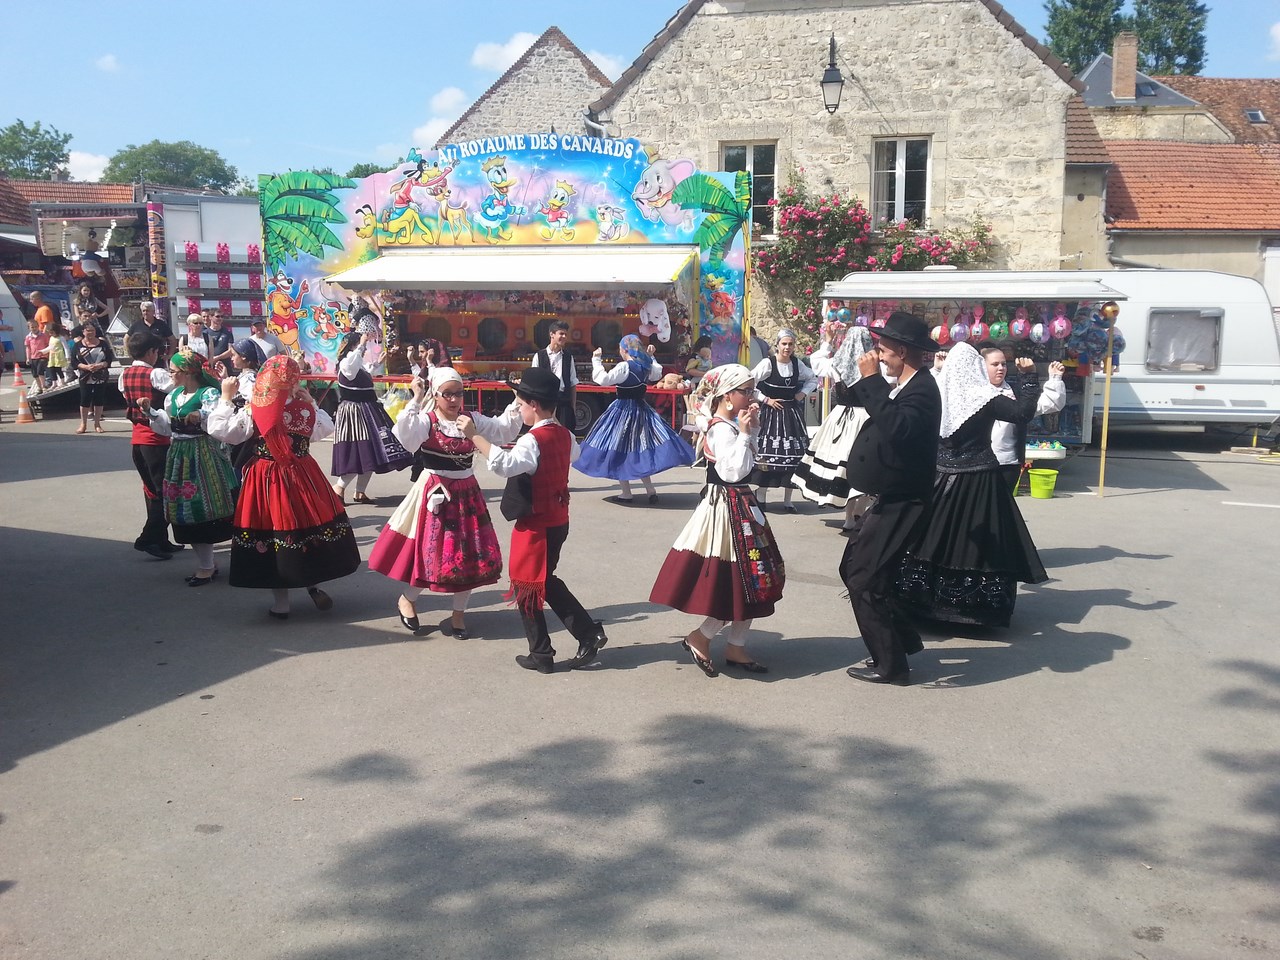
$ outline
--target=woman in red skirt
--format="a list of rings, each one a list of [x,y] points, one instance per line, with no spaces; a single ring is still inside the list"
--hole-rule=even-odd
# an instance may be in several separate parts
[[[703,498],[668,554],[650,594],[650,601],[707,618],[681,642],[695,664],[710,678],[719,673],[708,651],[713,637],[727,624],[726,666],[754,673],[768,672],[746,652],[745,639],[753,619],[771,615],[785,583],[784,564],[772,533],[747,481],[755,464],[759,406],[752,401],[755,381],[750,370],[735,363],[713,369],[701,379],[694,398],[701,426],[705,419],[704,444],[708,483]]]
[[[394,428],[395,437],[408,449],[415,452],[424,469],[381,533],[369,557],[369,568],[407,585],[397,602],[400,620],[406,629],[416,633],[420,628],[415,602],[424,590],[452,594],[452,615],[440,624],[442,631],[458,639],[468,639],[464,617],[471,590],[498,582],[502,571],[501,551],[484,498],[471,466],[476,445],[464,435],[457,423],[463,407],[463,380],[453,367],[430,368],[430,392],[427,396],[421,377],[412,382],[413,398],[405,405]],[[474,413],[469,415],[479,433],[495,445],[514,442],[522,425],[518,406],[514,402],[502,416],[493,418]]]
[[[287,619],[290,612],[289,588],[305,588],[318,610],[330,610],[333,600],[315,585],[351,574],[360,566],[359,551],[345,511],[318,464],[309,454],[310,442],[333,434],[333,423],[299,384],[301,368],[290,356],[276,354],[258,371],[251,403],[237,413],[233,402],[240,382],[232,377],[222,382],[222,398],[209,419],[209,434],[231,444],[253,439],[256,446],[246,468],[234,520],[229,583],[233,586],[272,589],[274,602],[267,612],[276,619]]]

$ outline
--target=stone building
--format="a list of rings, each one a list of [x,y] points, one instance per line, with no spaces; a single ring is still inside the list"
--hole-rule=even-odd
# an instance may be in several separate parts
[[[548,29],[499,79],[486,90],[439,139],[435,146],[473,139],[497,132],[545,131],[553,128],[562,133],[587,133],[583,115],[587,105],[609,88],[611,81],[555,26]]]
[[[801,176],[813,189],[858,195],[878,218],[922,220],[935,229],[960,226],[979,219],[991,224],[997,244],[995,267],[1057,270],[1062,259],[1067,153],[1067,105],[1082,87],[1070,70],[1025,32],[994,0],[830,0],[691,0],[668,23],[617,82],[590,106],[610,136],[633,137],[658,146],[666,157],[688,157],[707,169],[750,169],[755,180],[753,219],[765,235],[772,231],[768,197],[791,176]],[[820,87],[832,35],[845,84],[839,108],[828,114]]]

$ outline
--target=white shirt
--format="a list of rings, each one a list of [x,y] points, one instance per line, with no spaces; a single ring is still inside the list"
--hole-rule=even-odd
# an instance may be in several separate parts
[[[497,445],[510,443],[517,438],[523,425],[518,402],[514,401],[496,418],[473,412],[467,414],[475,424],[477,433],[493,444]],[[412,399],[403,406],[392,432],[406,449],[414,452],[429,438],[431,429],[430,412],[423,409],[416,399]],[[455,422],[439,418],[434,427],[450,438],[460,438],[464,435]],[[450,479],[459,479],[473,475],[473,470],[469,468],[460,470],[433,469],[428,472]]]
[[[262,350],[266,360],[279,353],[285,352],[284,344],[275,335],[265,331],[262,335],[259,335],[251,333],[249,339],[253,340]]]
[[[596,384],[604,386],[617,386],[625,382],[629,375],[629,364],[625,361],[620,361],[606,371],[601,358],[593,355],[592,360],[592,378]],[[662,378],[662,367],[656,361],[652,361],[648,375],[649,382],[656,382]]]
[[[255,433],[251,407],[247,405],[238,411],[232,403],[220,398],[218,402],[209,414],[206,423],[206,430],[211,437],[229,444],[238,444],[250,439]],[[334,434],[334,424],[328,413],[316,406],[312,406],[314,418],[311,436],[312,441],[324,440]]]
[[[742,433],[735,424],[723,420],[712,424],[706,433],[704,442],[710,457],[714,462],[716,473],[727,483],[739,483],[749,475],[754,467],[757,453],[756,440],[754,434]]]
[[[168,370],[162,367],[152,367],[150,379],[152,388],[163,393],[169,393],[174,387],[174,383]],[[122,395],[124,392],[124,369],[122,369],[117,382],[117,388]],[[129,366],[148,366],[147,362],[140,360],[134,360]]]
[[[532,435],[532,430],[545,424],[558,423],[552,417],[535,422],[530,432],[520,437],[509,451],[497,446],[492,446],[487,462],[490,470],[498,476],[505,479],[515,476],[534,473],[537,469],[539,462],[539,448],[536,440]],[[570,463],[576,462],[580,451],[577,440],[571,437]]]
[[[999,463],[1003,465],[1021,465],[1020,452],[1016,446],[1016,424],[1002,421],[994,421],[992,428],[992,449]],[[1042,391],[1037,403],[1035,415],[1042,415],[1059,411],[1064,406],[1066,397],[1065,384],[1062,377],[1050,377],[1042,386]],[[1012,398],[1016,395],[1006,382],[1002,387],[1002,393]]]
[[[807,365],[793,357],[791,361],[784,363],[778,360],[777,365],[780,376],[792,376],[793,364],[797,366],[796,375],[798,382],[798,388],[796,392],[806,395],[810,394],[818,387],[818,379]],[[766,357],[753,368],[752,374],[756,381],[757,386],[755,395],[757,400],[763,400],[765,395],[759,390],[759,384],[771,374],[770,358]]]
[[[183,335],[179,339],[179,350],[183,347],[189,347],[192,352],[200,355],[207,360],[209,359],[209,345],[203,336],[188,333]]]
[[[339,364],[339,372],[348,379],[352,379],[363,369],[367,369],[364,359],[367,343],[361,343],[343,357]]]
[[[550,368],[561,382],[562,389],[575,386],[579,383],[574,362],[571,355],[567,355],[564,351],[554,351],[547,347],[547,354],[550,364]],[[561,356],[566,356],[569,380],[567,384],[561,376]],[[540,366],[541,351],[536,351],[533,356],[531,366]]]

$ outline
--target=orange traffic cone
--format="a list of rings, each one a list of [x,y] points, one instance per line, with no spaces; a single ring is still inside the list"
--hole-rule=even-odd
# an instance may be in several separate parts
[[[26,385],[22,377],[20,363],[15,360],[14,365],[14,379],[13,386],[16,388],[25,388]]]
[[[35,418],[32,414],[25,389],[18,389],[18,408],[15,423],[19,424],[32,423],[36,422]]]

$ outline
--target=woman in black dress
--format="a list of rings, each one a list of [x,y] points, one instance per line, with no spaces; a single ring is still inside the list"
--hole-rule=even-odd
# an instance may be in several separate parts
[[[1029,533],[991,447],[991,429],[994,421],[1019,422],[1033,417],[1040,390],[1033,361],[1023,357],[1017,363],[1025,388],[1017,399],[1005,396],[990,383],[984,360],[972,346],[962,342],[951,349],[939,380],[942,412],[932,515],[924,537],[905,559],[897,593],[920,615],[935,620],[987,626],[1009,626],[1016,599],[1017,582],[1040,583],[1048,579]]]

